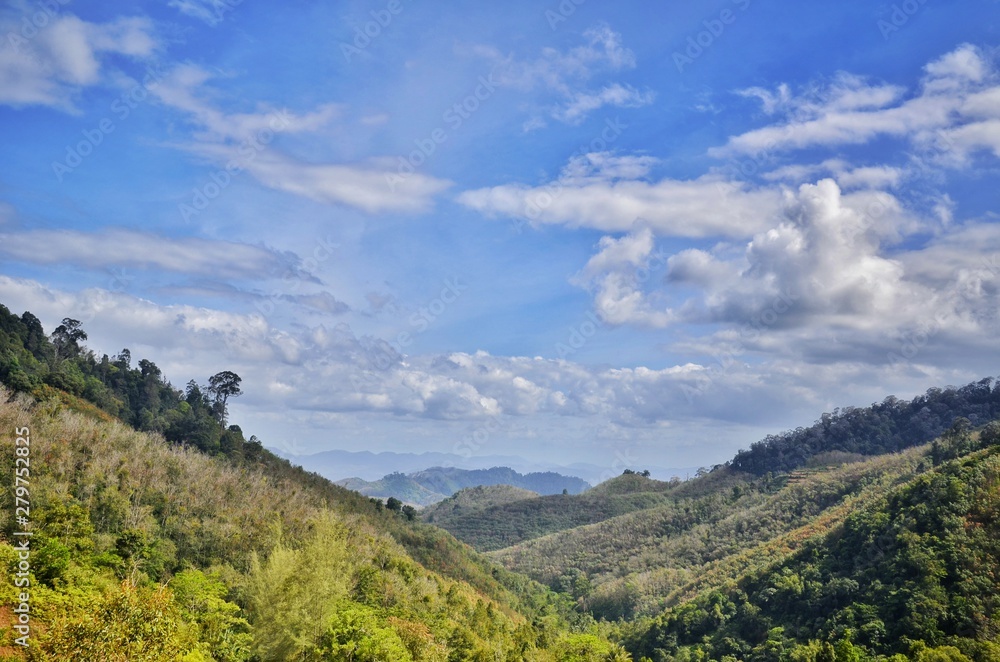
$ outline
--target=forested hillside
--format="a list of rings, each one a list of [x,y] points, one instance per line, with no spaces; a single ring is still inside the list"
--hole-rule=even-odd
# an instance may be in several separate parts
[[[68,319],[49,341],[27,313],[19,319],[3,310],[2,377],[22,391],[20,395],[0,385],[0,453],[14,459],[16,444],[31,456],[17,497],[30,499],[30,524],[14,520],[14,465],[5,462],[0,493],[0,561],[7,569],[0,581],[0,659],[117,661],[204,660],[598,660],[614,649],[588,616],[575,612],[565,598],[492,564],[443,531],[280,461],[225,421],[225,399],[192,387],[186,395],[174,390],[145,360],[132,370],[126,357],[98,360],[82,343],[84,332]],[[28,587],[13,585],[18,558],[15,533],[27,527],[32,532]],[[14,606],[27,589],[31,612],[30,647],[16,645]],[[135,430],[147,422],[170,436]],[[199,424],[188,429],[179,426],[185,419]]]
[[[657,481],[635,474],[616,478],[579,495],[551,495],[532,498],[464,503],[471,500],[461,493],[425,511],[422,516],[425,520],[450,531],[457,537],[481,551],[496,550],[551,533],[595,523],[623,514],[646,509],[670,501],[666,493],[679,484]]]
[[[906,402],[890,395],[883,401],[864,408],[848,407],[824,414],[812,426],[769,436],[736,455],[730,464],[734,469],[761,475],[768,472],[786,472],[805,465],[809,457],[821,453],[835,451],[875,455],[896,452],[912,446],[926,443],[945,432],[957,418],[967,418],[975,427],[1000,418],[1000,384],[995,384],[990,377],[958,388],[931,388],[923,395]]]
[[[82,344],[87,335],[69,318],[48,338],[30,313],[17,317],[0,310],[0,389],[0,452],[15,458],[16,436],[30,436],[30,476],[21,497],[31,501],[31,648],[15,646],[16,568],[14,490],[0,491],[0,561],[9,568],[0,586],[0,660],[394,660],[728,661],[1000,660],[1000,522],[1000,423],[991,422],[1000,394],[990,379],[958,389],[933,390],[909,403],[889,399],[868,409],[835,411],[810,428],[773,436],[689,481],[659,482],[633,470],[582,493],[541,496],[509,485],[464,489],[418,515],[395,498],[385,503],[342,488],[277,458],[227,420],[227,399],[240,395],[240,377],[225,371],[179,392],[145,359],[133,369],[128,351],[99,358]],[[484,557],[435,524],[490,553]],[[8,463],[2,481],[14,486],[14,466]]]
[[[630,648],[655,660],[694,659],[733,660],[842,660],[897,659],[979,661],[1000,659],[1000,425],[992,422],[979,437],[962,421],[926,452],[928,463],[913,477],[855,504],[833,526],[829,522],[789,553],[772,542],[764,546],[769,552],[737,574],[704,578],[699,593],[670,607],[632,640]]]

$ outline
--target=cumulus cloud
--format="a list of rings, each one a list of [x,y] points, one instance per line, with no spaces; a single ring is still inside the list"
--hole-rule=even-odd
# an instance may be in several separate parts
[[[683,344],[677,350],[719,354],[736,345],[742,353],[758,353],[811,365],[839,362],[891,365],[914,334],[922,334],[925,349],[919,359],[928,366],[953,355],[953,347],[985,346],[999,329],[997,320],[1000,244],[987,223],[969,223],[959,232],[933,239],[920,249],[896,251],[892,228],[903,222],[877,223],[900,213],[897,200],[883,193],[871,197],[845,195],[832,179],[804,186],[788,197],[784,221],[753,238],[739,257],[691,248],[668,258],[667,284],[690,287],[698,293],[677,306],[678,319],[688,323],[716,323],[724,327],[696,344]]]
[[[614,325],[631,324],[661,328],[670,324],[674,319],[673,311],[656,306],[643,291],[642,284],[649,279],[655,241],[653,233],[647,226],[620,238],[603,237],[599,243],[599,251],[573,280],[593,293],[595,310],[604,322]]]
[[[0,16],[0,33],[5,34],[5,48],[0,49],[0,104],[17,107],[32,106],[47,106],[74,113],[73,98],[81,89],[101,83],[105,56],[115,54],[136,58],[145,58],[153,54],[158,45],[150,20],[138,17],[124,17],[105,23],[90,23],[70,14],[56,14],[46,11],[26,13],[26,18],[6,12]],[[46,17],[43,24],[31,23],[34,15]]]
[[[290,412],[321,412],[333,415],[386,414],[406,419],[436,421],[480,421],[497,418],[555,416],[613,421],[621,425],[644,426],[667,420],[699,416],[682,387],[695,388],[704,381],[704,366],[688,365],[656,370],[641,367],[626,369],[592,368],[561,359],[494,356],[485,352],[403,356],[382,340],[355,334],[348,325],[303,327],[293,333],[274,328],[265,317],[184,305],[160,305],[122,293],[91,289],[72,294],[31,281],[0,276],[0,299],[13,310],[31,309],[49,329],[66,315],[82,320],[91,344],[102,349],[125,347],[154,360],[168,376],[178,381],[202,377],[221,369],[232,369],[244,378],[246,398],[262,416],[270,412],[287,422]],[[745,388],[741,377],[725,388]]]

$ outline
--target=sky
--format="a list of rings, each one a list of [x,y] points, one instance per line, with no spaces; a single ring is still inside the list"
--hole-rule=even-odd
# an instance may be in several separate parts
[[[996,375],[1000,257],[1000,4],[995,0],[807,3],[773,0],[649,3],[588,0],[431,3],[415,1],[8,1],[0,14],[0,301],[16,313],[30,309],[50,331],[66,316],[80,320],[97,354],[129,351],[155,362],[176,387],[230,369],[243,377],[244,395],[231,402],[231,420],[272,448],[299,455],[332,449],[519,456],[538,462],[624,467],[713,465],[768,434],[814,422],[821,413]]]

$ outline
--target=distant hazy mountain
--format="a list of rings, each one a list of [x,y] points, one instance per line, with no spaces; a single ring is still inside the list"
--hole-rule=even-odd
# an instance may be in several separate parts
[[[313,454],[295,455],[271,448],[272,452],[308,470],[335,481],[356,477],[369,481],[377,481],[388,474],[398,472],[409,474],[431,467],[453,467],[472,470],[504,466],[522,473],[554,471],[561,474],[580,477],[591,484],[596,484],[616,475],[620,475],[625,467],[584,463],[559,464],[530,461],[522,457],[514,456],[490,455],[466,457],[455,454],[434,452],[420,453],[404,453],[331,450]],[[638,464],[627,468],[638,470],[650,470],[654,478],[665,480],[675,476],[682,479],[694,476],[697,467],[675,468]]]
[[[524,475],[508,467],[495,467],[488,469],[465,470],[453,467],[434,467],[406,475],[398,472],[387,475],[376,481],[368,481],[358,478],[347,478],[336,483],[369,496],[385,498],[395,497],[405,502],[421,505],[428,505],[442,501],[462,489],[481,486],[507,485],[531,491],[542,495],[561,494],[564,490],[571,494],[577,494],[589,488],[589,484],[582,479],[551,472],[537,472]]]

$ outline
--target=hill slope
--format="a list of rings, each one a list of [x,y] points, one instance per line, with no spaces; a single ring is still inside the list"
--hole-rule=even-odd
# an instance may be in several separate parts
[[[782,552],[772,540],[763,546],[755,561],[739,571],[704,579],[698,592],[675,603],[629,644],[633,651],[657,659],[797,659],[868,660],[890,655],[919,660],[993,660],[1000,654],[1000,518],[1000,426],[991,424],[981,438],[953,431],[927,451],[933,466],[862,501],[858,501],[839,518],[803,540],[796,550]]]
[[[429,510],[424,517],[481,551],[496,550],[557,531],[574,528],[601,521],[626,513],[647,509],[670,501],[669,492],[681,484],[661,482],[633,474],[616,478],[579,495],[553,495],[489,504],[474,508],[445,508]]]
[[[805,526],[830,513],[832,509],[873,488],[912,475],[924,454],[920,449],[906,454],[885,456],[804,475],[798,480],[756,478],[724,468],[680,486],[666,503],[601,521],[592,525],[565,530],[490,553],[491,557],[508,567],[558,589],[570,592],[591,612],[607,619],[657,613],[687,584],[712,571],[714,564],[736,559],[747,550]]]
[[[239,468],[189,449],[170,447],[162,439],[67,410],[56,401],[35,404],[23,397],[11,403],[8,390],[0,389],[0,455],[15,458],[15,444],[30,451],[31,557],[32,660],[92,659],[93,652],[109,646],[135,660],[167,660],[186,652],[185,660],[314,659],[350,659],[435,660],[461,655],[515,655],[538,660],[571,659],[567,650],[581,644],[605,652],[609,645],[596,636],[570,634],[559,599],[527,581],[488,564],[442,532],[376,507],[371,501],[334,485],[322,490],[287,479],[274,480],[253,469]],[[14,494],[9,487],[0,492],[0,558],[5,564],[17,563]],[[10,606],[20,591],[9,572],[0,581],[0,600]],[[11,645],[16,632],[0,627],[0,647]],[[14,485],[13,465],[5,462],[4,485]],[[0,611],[0,623],[11,623],[9,606]],[[16,442],[15,429],[28,443]]]
[[[479,486],[460,490],[450,497],[423,510],[420,514],[422,519],[429,523],[440,523],[464,514],[500,505],[508,504],[527,499],[537,498],[540,494],[528,490],[507,485],[494,485],[492,486]]]
[[[573,612],[567,600],[490,562],[440,529],[428,526],[278,458],[226,420],[225,400],[191,381],[185,393],[174,389],[152,362],[142,360],[132,369],[129,350],[100,358],[80,343],[87,338],[77,321],[67,319],[49,339],[30,312],[17,317],[0,305],[0,381],[22,394],[0,387],[0,455],[12,459],[0,465],[0,563],[12,568],[29,561],[13,546],[29,539],[31,571],[17,578],[12,569],[0,579],[0,660],[175,660],[429,660],[494,658],[566,661],[607,655],[611,644],[593,631],[593,620]],[[30,647],[21,647],[12,606],[29,600]],[[15,519],[14,506],[27,503],[23,519]]]

